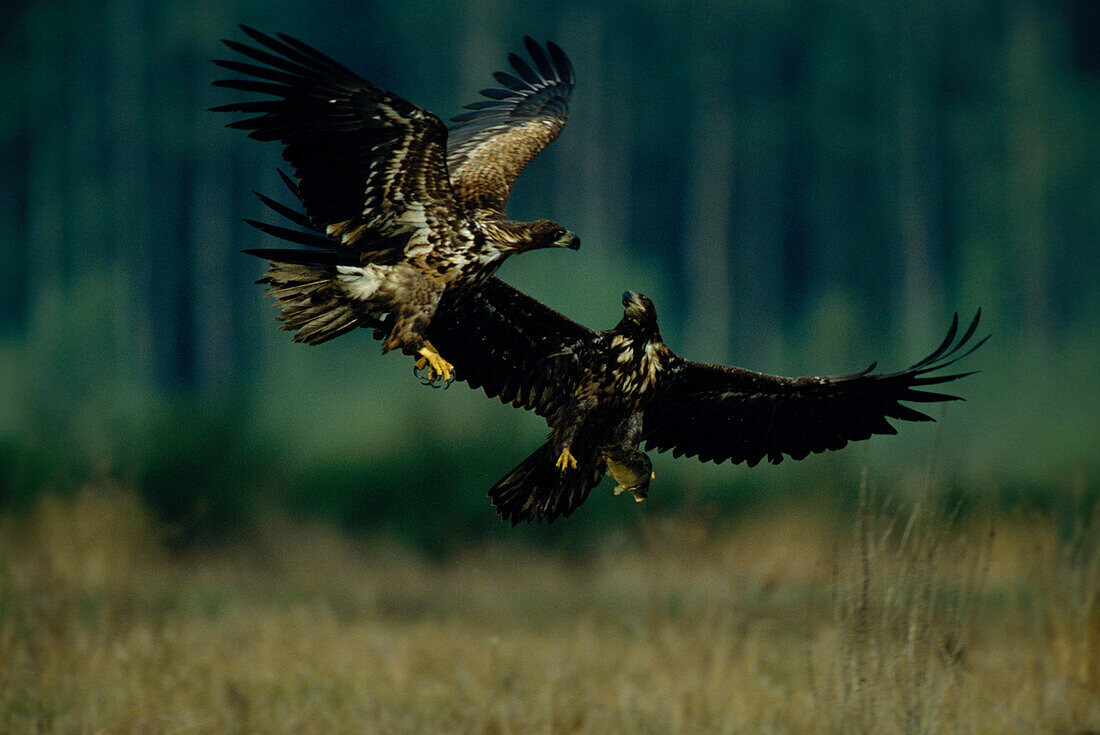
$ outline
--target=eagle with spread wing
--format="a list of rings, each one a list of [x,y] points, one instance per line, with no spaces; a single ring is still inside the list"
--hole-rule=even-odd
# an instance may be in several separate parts
[[[296,180],[295,187],[312,227],[334,239],[332,247],[309,252],[265,249],[247,251],[271,261],[266,280],[281,303],[283,327],[296,332],[294,339],[314,345],[386,316],[390,327],[383,350],[399,349],[418,358],[417,367],[428,367],[428,376],[451,380],[452,366],[425,334],[443,294],[473,290],[491,276],[508,255],[538,248],[580,246],[577,236],[550,220],[508,221],[504,212],[512,187],[525,166],[560,133],[566,121],[575,76],[570,61],[557,45],[524,39],[531,63],[513,53],[508,56],[515,73],[495,72],[501,87],[483,90],[486,99],[469,105],[450,130],[433,114],[373,84],[309,46],[283,33],[272,37],[242,25],[255,46],[228,40],[223,43],[249,61],[217,60],[213,63],[247,78],[215,81],[214,85],[268,96],[212,108],[251,116],[228,124],[261,141],[279,141]],[[317,298],[317,290],[338,292],[343,298]]]
[[[797,460],[879,434],[896,434],[890,420],[929,421],[933,418],[905,404],[959,400],[957,396],[926,390],[972,373],[938,373],[978,348],[986,338],[970,345],[980,320],[980,309],[961,336],[957,314],[941,344],[924,359],[899,372],[875,373],[876,363],[858,373],[833,377],[780,377],[731,366],[702,364],[678,357],[662,341],[653,304],[644,294],[623,293],[623,319],[611,330],[595,331],[576,323],[494,277],[480,292],[443,305],[429,332],[434,342],[453,355],[460,377],[470,385],[515,406],[530,409],[545,417],[552,433],[547,441],[489,490],[498,513],[513,522],[566,517],[585,500],[606,469],[624,487],[615,457],[625,453],[632,461],[629,474],[644,477],[644,465],[633,452],[643,442],[645,449],[696,457],[702,461],[745,463],[751,467],[765,458],[776,464],[786,456]],[[646,483],[636,481],[632,495],[645,498]]]
[[[494,277],[476,291],[447,293],[441,301],[426,334],[453,360],[459,379],[501,401],[545,417],[551,431],[550,438],[488,492],[498,512],[510,522],[563,518],[581,505],[606,472],[617,481],[616,494],[627,490],[638,500],[645,499],[652,474],[649,458],[637,448],[696,457],[704,461],[756,464],[765,458],[776,464],[786,456],[796,460],[878,434],[897,434],[890,420],[931,421],[932,417],[905,404],[953,401],[961,398],[928,389],[973,374],[940,372],[979,348],[989,336],[973,342],[980,318],[980,308],[961,335],[957,313],[942,343],[926,357],[900,372],[875,373],[876,363],[857,373],[832,377],[779,377],[737,367],[699,363],[678,357],[662,341],[654,306],[646,295],[623,293],[623,318],[613,329],[597,331],[581,325]],[[307,231],[279,227],[280,236],[318,251],[334,245],[300,213],[261,195],[267,205]],[[386,320],[362,321],[380,338],[387,329]],[[333,291],[324,291],[328,299],[345,298]]]

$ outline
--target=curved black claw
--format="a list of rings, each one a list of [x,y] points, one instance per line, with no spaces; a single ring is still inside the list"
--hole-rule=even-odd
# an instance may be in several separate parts
[[[450,379],[444,380],[440,377],[432,378],[426,377],[433,372],[430,366],[420,367],[414,362],[412,371],[417,380],[423,385],[438,389],[439,388],[448,389],[455,380],[455,372],[452,371]],[[422,375],[420,371],[424,371],[427,375]]]

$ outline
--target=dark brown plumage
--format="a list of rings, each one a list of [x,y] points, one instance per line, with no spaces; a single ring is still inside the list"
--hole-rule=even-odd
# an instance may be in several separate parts
[[[930,391],[929,387],[955,380],[971,373],[935,374],[979,348],[986,338],[971,344],[980,319],[980,310],[960,337],[956,315],[943,342],[926,358],[899,372],[874,373],[875,364],[858,373],[834,377],[784,378],[731,366],[701,364],[676,356],[661,339],[654,307],[645,295],[625,293],[623,318],[613,330],[593,331],[570,320],[495,278],[478,293],[442,305],[430,332],[432,340],[453,354],[460,379],[511,405],[532,410],[548,419],[550,439],[489,491],[496,509],[511,522],[566,517],[586,499],[607,463],[610,449],[629,452],[644,443],[645,449],[697,457],[703,461],[755,464],[765,458],[776,464],[786,456],[796,460],[876,435],[897,433],[889,420],[930,421],[931,417],[904,404],[959,400],[956,396]]]
[[[284,327],[296,331],[295,339],[315,345],[389,314],[390,329],[383,346],[419,356],[431,374],[449,379],[451,367],[424,336],[440,298],[446,292],[476,289],[511,254],[542,247],[579,247],[579,238],[552,221],[516,222],[503,218],[508,195],[522,169],[563,129],[574,80],[571,63],[556,45],[524,40],[535,68],[516,55],[509,56],[518,76],[498,71],[496,77],[506,88],[483,91],[489,99],[472,105],[450,132],[437,116],[373,84],[304,43],[281,33],[275,38],[242,26],[255,45],[226,40],[226,45],[249,61],[219,60],[214,62],[247,78],[216,81],[214,85],[267,96],[217,107],[216,111],[245,113],[250,116],[229,124],[262,141],[279,141],[296,181],[291,185],[304,207],[311,226],[333,239],[320,251],[249,250],[272,261],[266,279],[283,305]],[[320,292],[330,292],[339,298],[316,298]]]

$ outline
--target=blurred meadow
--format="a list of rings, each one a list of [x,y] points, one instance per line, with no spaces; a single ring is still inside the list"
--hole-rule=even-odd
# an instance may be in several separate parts
[[[8,0],[0,10],[0,249],[7,283],[0,291],[0,730],[7,732],[1045,732],[1100,733],[1100,382],[1100,5],[1090,0],[924,0],[914,3],[754,0],[684,4],[621,0],[530,5],[503,1],[342,3]],[[654,298],[666,342],[682,356],[795,376],[905,367],[932,350],[957,309],[965,319],[980,305],[990,342],[961,366],[981,372],[951,386],[968,400],[932,409],[937,420],[801,461],[747,468],[653,455],[657,477],[644,504],[612,496],[605,482],[573,517],[549,526],[508,527],[491,509],[485,491],[543,440],[544,423],[457,384],[443,392],[418,385],[405,358],[383,354],[365,331],[315,347],[292,344],[255,281],[264,264],[238,251],[272,244],[240,219],[272,219],[252,190],[284,199],[278,147],[249,140],[208,109],[236,98],[210,84],[238,23],[294,34],[367,77],[448,119],[476,97],[526,34],[558,42],[574,61],[578,82],[565,132],[523,173],[508,209],[516,219],[554,218],[583,238],[580,252],[543,251],[510,260],[498,275],[592,328],[613,326],[626,288]]]
[[[0,590],[0,726],[5,732],[542,733],[1091,733],[1100,721],[1100,516],[1058,528],[1033,513],[955,518],[949,525],[921,504],[905,510],[875,490],[863,490],[852,518],[840,519],[807,507],[747,514],[715,526],[700,518],[645,518],[595,539],[581,556],[492,541],[432,563],[391,537],[351,538],[328,526],[268,517],[258,532],[232,544],[171,554],[158,542],[156,525],[133,495],[111,485],[88,486],[69,500],[47,499],[26,519],[2,524]]]

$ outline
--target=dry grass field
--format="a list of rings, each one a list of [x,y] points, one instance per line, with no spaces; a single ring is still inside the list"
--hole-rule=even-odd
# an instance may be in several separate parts
[[[690,521],[653,521],[605,540],[581,561],[526,547],[497,546],[472,550],[443,563],[429,563],[389,542],[356,543],[324,527],[306,527],[271,519],[259,535],[233,549],[170,557],[130,494],[96,486],[67,501],[45,500],[28,519],[0,521],[0,731],[7,733],[848,733],[1046,733],[1070,735],[1100,732],[1100,590],[1096,521],[1059,529],[1048,518],[982,518],[935,524],[919,508],[891,514],[866,501],[857,517],[830,521],[810,512],[788,512],[719,525]]]

